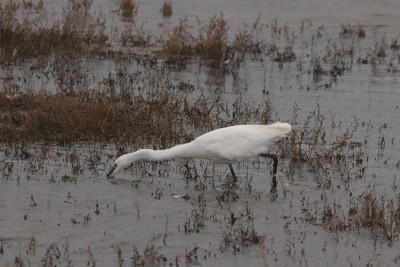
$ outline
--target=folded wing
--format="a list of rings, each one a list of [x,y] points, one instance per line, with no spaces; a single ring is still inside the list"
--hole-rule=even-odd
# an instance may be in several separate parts
[[[233,162],[248,157],[257,156],[261,153],[267,152],[270,145],[285,137],[291,130],[290,124],[278,122],[270,125],[240,125],[223,128],[212,131],[199,137],[193,141],[200,149],[202,154],[204,154],[203,158],[211,159],[216,162],[227,163]],[[200,154],[199,157],[203,157]]]

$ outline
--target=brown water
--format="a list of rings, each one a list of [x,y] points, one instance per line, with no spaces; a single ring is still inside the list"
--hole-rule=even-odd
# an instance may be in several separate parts
[[[272,198],[269,192],[270,186],[269,162],[263,159],[246,160],[235,167],[240,178],[237,200],[221,202],[216,199],[224,192],[223,182],[228,171],[228,167],[199,160],[189,161],[203,175],[200,181],[186,181],[183,176],[183,163],[179,161],[156,163],[138,163],[131,169],[118,175],[117,180],[106,180],[105,173],[117,153],[115,145],[79,144],[65,147],[31,144],[24,148],[5,143],[0,150],[0,166],[2,170],[0,181],[0,266],[13,265],[17,256],[28,266],[39,266],[52,259],[54,264],[70,266],[130,266],[135,246],[142,256],[145,248],[152,241],[158,255],[164,255],[160,265],[248,266],[397,266],[400,260],[398,237],[389,243],[379,229],[357,229],[353,231],[329,231],[310,221],[310,213],[321,219],[321,212],[327,205],[344,207],[367,191],[373,190],[379,196],[392,197],[399,194],[398,183],[400,134],[400,57],[390,55],[377,64],[355,64],[327,88],[328,77],[316,82],[307,72],[311,37],[319,26],[324,26],[322,37],[315,43],[316,51],[322,56],[327,45],[346,46],[348,41],[337,39],[343,24],[364,25],[367,35],[366,39],[354,42],[358,56],[365,56],[384,35],[387,42],[400,37],[400,1],[314,1],[255,1],[173,1],[174,12],[171,19],[162,19],[159,13],[161,2],[141,1],[135,23],[158,35],[171,28],[186,14],[192,24],[196,16],[206,20],[221,11],[229,24],[231,37],[244,23],[251,24],[261,12],[264,24],[276,18],[282,24],[287,23],[297,36],[294,47],[298,60],[282,66],[266,57],[262,60],[247,60],[240,70],[237,80],[229,73],[220,79],[195,63],[180,71],[152,69],[149,75],[160,75],[175,82],[190,81],[196,85],[196,90],[188,95],[194,98],[202,93],[215,100],[218,96],[228,107],[239,98],[244,103],[260,104],[271,98],[276,120],[286,121],[291,118],[294,104],[300,108],[300,122],[319,104],[321,113],[329,123],[334,122],[341,127],[333,127],[329,137],[333,139],[356,119],[361,125],[356,133],[359,140],[366,140],[367,173],[361,178],[355,178],[356,166],[349,170],[352,176],[349,182],[341,176],[341,169],[332,169],[323,177],[300,169],[292,176],[287,176],[288,162],[281,161],[279,167],[278,198]],[[136,64],[81,59],[70,64],[79,71],[91,74],[80,86],[100,88],[102,79],[124,67],[128,74],[145,68]],[[45,81],[35,79],[35,73],[27,71],[30,66],[2,67],[0,73],[27,77],[28,83],[19,82],[21,92],[33,84],[35,89],[56,93],[58,87],[55,76]],[[253,245],[222,246],[225,235],[239,236],[234,231],[239,223],[246,229],[254,228],[264,239],[263,246]],[[119,30],[125,25],[114,11],[118,8],[118,1],[94,1],[92,9],[93,16],[100,12],[107,14],[107,24],[111,32]],[[62,8],[57,1],[45,1],[47,10],[54,10],[55,17]],[[232,213],[239,218],[241,214],[251,214],[252,219],[241,218],[232,226],[229,220]],[[100,160],[95,168],[90,168],[87,159],[100,154]],[[197,232],[193,223],[196,217],[205,223]],[[32,156],[24,160],[16,155],[27,150]],[[383,150],[378,144],[382,134],[387,142]],[[194,247],[198,247],[196,256],[186,257]],[[302,21],[307,23],[303,34],[299,34]],[[207,188],[203,193],[196,188],[203,183]],[[199,196],[204,197],[204,202],[198,203]],[[77,155],[77,160],[70,159],[72,154]],[[185,233],[185,225],[192,231]],[[297,67],[299,62],[304,64],[303,68]],[[182,199],[187,193],[189,200]],[[251,191],[246,186],[250,181]]]

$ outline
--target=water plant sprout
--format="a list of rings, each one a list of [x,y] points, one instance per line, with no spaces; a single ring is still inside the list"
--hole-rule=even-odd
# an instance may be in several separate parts
[[[238,125],[217,129],[202,135],[198,137],[191,142],[185,144],[181,144],[168,149],[163,150],[141,149],[132,153],[125,154],[116,159],[107,175],[109,177],[119,171],[130,165],[133,161],[144,160],[159,161],[177,158],[197,158],[209,160],[218,163],[228,164],[233,177],[236,182],[237,180],[232,164],[245,158],[257,156],[270,157],[274,160],[273,177],[271,192],[276,192],[276,175],[278,162],[277,155],[268,153],[269,146],[283,138],[291,131],[291,125],[287,123],[276,122],[270,125]]]

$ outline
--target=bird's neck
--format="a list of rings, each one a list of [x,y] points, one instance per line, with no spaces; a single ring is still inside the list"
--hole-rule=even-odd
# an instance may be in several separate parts
[[[163,150],[141,149],[131,153],[125,155],[130,162],[139,161],[137,160],[142,160],[161,161],[176,158],[180,158],[185,157],[187,151],[190,149],[189,144],[183,144],[167,149]]]

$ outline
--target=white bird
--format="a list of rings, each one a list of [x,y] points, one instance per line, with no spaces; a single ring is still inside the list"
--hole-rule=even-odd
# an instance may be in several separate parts
[[[233,169],[232,164],[245,158],[256,156],[270,157],[274,160],[273,179],[271,191],[275,191],[277,185],[276,176],[278,160],[276,155],[267,153],[270,145],[285,137],[291,130],[291,125],[287,123],[276,122],[270,125],[240,125],[227,127],[214,130],[204,134],[198,137],[189,143],[177,145],[171,148],[163,150],[141,149],[135,152],[122,155],[115,161],[106,177],[123,169],[128,166],[133,162],[141,160],[161,161],[176,158],[196,158],[209,160],[218,163],[224,163],[229,165],[232,175],[236,182],[236,176]]]

